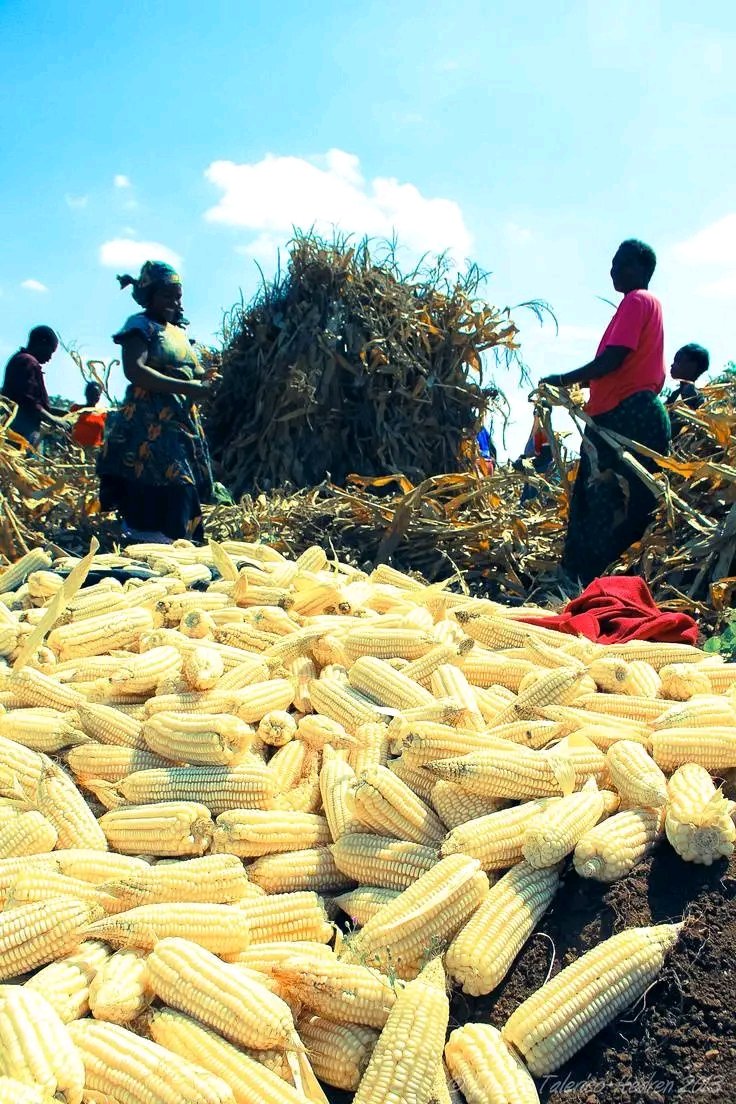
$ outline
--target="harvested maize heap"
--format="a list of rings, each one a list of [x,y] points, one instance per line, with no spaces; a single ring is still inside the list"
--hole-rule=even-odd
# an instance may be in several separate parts
[[[658,845],[688,862],[713,863],[734,851],[733,804],[720,791],[719,772],[736,767],[733,667],[693,650],[653,644],[606,649],[532,627],[496,604],[434,588],[385,565],[366,575],[312,547],[294,562],[265,545],[231,542],[200,548],[180,541],[168,546],[140,545],[91,561],[101,580],[75,592],[63,579],[75,562],[33,552],[22,567],[0,575],[0,1026],[15,1048],[0,1049],[0,1094],[76,1102],[325,1104],[323,1085],[356,1093],[356,1101],[448,1104],[447,1070],[470,1102],[536,1100],[534,1079],[555,1070],[651,985],[680,926],[626,929],[579,958],[494,1026],[469,1022],[447,1038],[449,990],[483,997],[498,991],[537,928],[578,877],[608,883],[627,875]],[[119,579],[129,565],[149,567],[152,580]]]

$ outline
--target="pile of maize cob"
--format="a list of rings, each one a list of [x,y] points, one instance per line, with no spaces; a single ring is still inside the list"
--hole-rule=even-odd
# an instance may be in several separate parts
[[[652,985],[680,931],[679,922],[620,931],[556,974],[496,1027],[470,1022],[448,1034],[450,988],[480,996],[498,988],[567,876],[612,881],[628,874],[656,845],[671,846],[686,861],[710,864],[734,851],[734,807],[718,789],[719,776],[736,765],[736,667],[688,646],[642,643],[605,647],[531,626],[518,611],[426,584],[384,565],[365,575],[313,546],[292,562],[268,546],[232,541],[201,548],[185,543],[134,546],[92,560],[99,581],[66,596],[63,577],[76,563],[34,550],[0,574],[0,1102],[65,1100],[66,1104],[300,1104],[326,1101],[324,1086],[354,1092],[357,1104],[446,1104],[461,1092],[467,1104],[537,1101],[535,1079],[556,1070]],[[123,575],[133,563],[151,569],[147,580]]]

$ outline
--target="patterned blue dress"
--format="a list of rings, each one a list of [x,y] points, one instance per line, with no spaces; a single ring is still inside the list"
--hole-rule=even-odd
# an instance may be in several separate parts
[[[103,510],[116,509],[131,528],[146,531],[160,531],[172,539],[183,537],[197,540],[203,538],[201,503],[212,499],[213,483],[210,457],[196,405],[184,395],[155,393],[131,384],[127,389],[123,404],[108,417],[105,437],[97,466],[101,482],[101,505]],[[127,335],[141,333],[148,346],[148,366],[174,379],[193,380],[199,373],[198,361],[184,330],[179,326],[155,322],[143,311],[130,317],[113,340],[124,346]]]

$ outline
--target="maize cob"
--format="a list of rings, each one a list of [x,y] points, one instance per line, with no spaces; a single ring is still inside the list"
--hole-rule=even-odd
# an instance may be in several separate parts
[[[134,772],[120,783],[118,789],[124,798],[134,804],[165,802],[195,802],[206,806],[214,816],[233,808],[269,808],[273,799],[274,785],[268,770],[261,762],[245,762],[231,766],[202,766],[161,768]]]
[[[312,956],[295,955],[274,966],[273,973],[307,1010],[341,1023],[350,1023],[379,1028],[384,1026],[396,999],[398,986],[378,971],[359,964],[354,964],[334,959],[316,959]]]
[[[393,773],[420,799],[428,806],[434,815],[434,811],[431,806],[431,800],[436,781],[435,777],[421,767],[414,767],[408,764],[403,755],[390,761],[387,768]]]
[[[38,971],[25,983],[25,987],[41,994],[55,1010],[64,1024],[81,1018],[89,1012],[89,989],[94,978],[110,957],[111,951],[104,943],[97,941],[84,941],[72,952]]]
[[[163,645],[127,659],[110,677],[110,682],[113,689],[119,692],[141,695],[153,693],[159,685],[168,679],[178,678],[182,665],[182,659],[177,649],[170,645]]]
[[[9,888],[7,898],[7,907],[18,907],[19,905],[52,900],[59,897],[72,897],[100,913],[106,910],[108,899],[104,891],[99,888],[79,879],[75,879],[48,869],[31,869],[20,873],[15,881]]]
[[[181,1104],[194,1100],[199,1104],[234,1104],[233,1094],[223,1080],[193,1064],[189,1060],[127,1030],[116,1024],[87,1019],[73,1022],[68,1029],[84,1063],[86,1089],[101,1095],[97,1099],[113,1102],[144,1102],[148,1104]]]
[[[516,744],[510,744],[506,747],[495,745],[490,750],[429,762],[425,766],[439,778],[459,783],[471,792],[489,797],[521,800],[534,797],[555,796],[574,791],[576,782],[575,771],[569,756],[547,751],[535,751]]]
[[[709,865],[721,858],[730,856],[733,852],[736,833],[732,817],[736,807],[733,802],[727,800],[714,784],[706,769],[694,763],[687,763],[674,772],[668,783],[669,798],[666,810],[665,829],[669,842],[680,857],[688,861]]]
[[[347,833],[360,831],[360,822],[354,814],[352,804],[352,793],[357,780],[355,773],[346,761],[341,758],[329,745],[325,750],[319,780],[322,801],[333,843]]]
[[[197,1066],[225,1079],[231,1089],[236,1104],[304,1104],[305,1097],[293,1087],[241,1049],[232,1045],[214,1031],[181,1012],[165,1007],[156,1009],[147,1015],[146,1022],[153,1040],[174,1054],[196,1062]]]
[[[52,851],[57,842],[58,834],[56,828],[39,812],[34,810],[20,813],[16,818],[0,827],[0,859],[37,854]]]
[[[549,906],[559,886],[559,868],[550,866],[542,870],[533,868],[528,862],[520,862],[493,885],[477,911],[455,937],[446,952],[445,964],[449,977],[462,986],[463,992],[478,996],[490,993],[502,982],[517,955],[528,939],[539,920]]]
[[[694,664],[670,664],[660,669],[659,675],[661,682],[661,696],[666,699],[678,701],[687,701],[695,695],[709,695],[713,693],[713,685],[707,671]]]
[[[363,926],[385,905],[396,898],[402,890],[393,890],[375,886],[364,885],[335,897],[335,902],[350,919],[354,926]]]
[[[268,894],[305,891],[313,891],[321,893],[338,892],[348,888],[352,883],[338,868],[329,847],[321,846],[260,857],[247,868],[250,881],[264,889]]]
[[[554,1072],[621,1012],[635,1002],[644,994],[663,966],[666,953],[675,944],[682,924],[663,924],[658,926],[629,929],[604,941],[572,963],[520,1005],[507,1021],[502,1032],[505,1041],[517,1049],[533,1076],[542,1076]]]
[[[635,721],[605,713],[596,712],[591,709],[557,705],[543,708],[540,712],[547,718],[562,726],[562,731],[569,735],[580,730],[595,727],[603,727],[610,733],[614,730],[619,733],[619,738],[634,739],[648,747],[650,730],[649,722]],[[614,740],[609,735],[605,748]],[[605,734],[599,738],[604,739]]]
[[[279,748],[291,741],[297,734],[297,724],[292,715],[284,710],[273,710],[266,714],[260,721],[257,732],[258,738],[271,747]]]
[[[399,730],[402,734],[401,750],[408,764],[415,767],[423,766],[435,760],[452,758],[486,750],[490,747],[497,746],[497,739],[487,737],[486,732],[471,731],[429,721],[418,721],[408,725],[400,726]]]
[[[88,738],[77,728],[75,714],[46,708],[27,708],[15,710],[0,716],[0,735],[39,752],[55,752],[73,745],[88,742]]]
[[[89,1005],[92,1016],[96,1019],[119,1024],[128,1024],[145,1011],[153,999],[153,993],[148,983],[146,955],[142,952],[131,947],[117,951],[103,963],[95,975],[89,987]]]
[[[37,992],[22,986],[6,986],[0,987],[0,1036],[3,1044],[0,1050],[0,1073],[28,1084],[39,1086],[56,1098],[70,1104],[81,1104],[85,1077],[83,1064],[64,1024],[52,1006]]]
[[[112,878],[125,878],[139,874],[150,869],[145,861],[134,857],[91,849],[76,848],[56,851],[48,857],[52,864],[52,869],[66,876],[99,885]]]
[[[308,1015],[301,1018],[298,1026],[301,1039],[308,1051],[316,1074],[323,1083],[351,1092],[357,1090],[379,1036],[376,1030],[353,1023],[340,1024],[316,1015]]]
[[[588,667],[588,673],[593,679],[599,690],[610,693],[620,693],[622,685],[626,682],[629,670],[629,664],[621,658],[605,655],[595,659]]]
[[[436,782],[432,790],[431,803],[441,820],[449,831],[462,824],[497,811],[502,807],[503,802],[467,792],[457,783],[441,780]]]
[[[524,677],[537,669],[536,665],[525,658],[504,656],[477,646],[463,657],[459,665],[470,684],[477,687],[486,688],[499,685],[517,693]]]
[[[421,706],[434,703],[432,693],[401,672],[394,669],[386,661],[370,656],[362,656],[355,661],[349,671],[348,678],[351,686],[377,704],[399,710]]]
[[[334,935],[334,929],[328,921],[324,903],[315,891],[296,891],[268,895],[258,898],[249,898],[238,903],[238,907],[245,912],[250,928],[251,944],[290,941],[311,941],[317,943],[328,943]]]
[[[54,1099],[42,1088],[36,1085],[28,1085],[13,1078],[0,1076],[0,1104],[55,1104]],[[87,1094],[83,1098],[83,1104],[97,1104],[97,1102],[89,1100]],[[109,1104],[101,1100],[100,1104]]]
[[[15,590],[28,579],[31,574],[38,571],[48,571],[51,566],[51,557],[40,548],[34,548],[25,554],[14,564],[0,571],[0,594],[7,594]]]
[[[111,586],[102,586],[98,584],[81,590],[73,597],[60,619],[61,624],[77,623],[89,618],[123,610],[128,607],[129,599],[127,593],[123,591],[119,584]]]
[[[211,953],[195,944],[179,938],[166,938],[159,941],[148,959],[149,981],[156,995],[167,1004],[196,1018],[236,1044],[261,1048],[299,1046],[290,1008],[265,986],[255,981],[242,970],[221,962]]]
[[[79,692],[68,686],[63,685],[48,675],[29,667],[25,667],[12,675],[8,687],[23,706],[51,708],[62,712],[75,709],[86,700]]]
[[[66,760],[79,784],[83,786],[86,779],[94,779],[114,783],[120,781],[132,772],[168,766],[167,760],[152,752],[124,746],[116,746],[92,743],[84,746],[73,748],[67,753]]]
[[[539,1104],[539,1098],[533,1080],[523,1064],[504,1040],[501,1032],[489,1024],[477,1023],[467,1023],[451,1033],[445,1048],[445,1058],[452,1078],[458,1084],[467,1104]]]
[[[580,792],[562,798],[549,808],[541,812],[535,820],[524,829],[522,841],[522,853],[529,865],[537,869],[554,866],[573,851],[578,839],[587,831],[597,824],[605,812],[606,801],[603,793],[592,782]]]
[[[39,781],[44,768],[43,760],[39,754],[12,740],[0,736],[0,791],[3,795],[30,802],[34,801]]]
[[[77,847],[107,851],[107,842],[103,831],[81,794],[70,778],[60,767],[45,756],[41,756],[43,768],[37,787],[36,802],[37,808],[57,831],[59,848],[70,848]]]
[[[353,803],[356,817],[371,830],[377,833],[428,845],[438,844],[445,834],[444,826],[434,812],[417,797],[405,783],[385,767],[375,766],[366,770],[359,778],[353,793]]]
[[[294,682],[296,689],[294,704],[297,709],[302,712],[309,712],[312,707],[309,687],[312,680],[316,678],[318,673],[315,663],[309,656],[303,655],[292,660],[286,664],[289,677]]]
[[[440,1071],[445,1038],[449,1017],[449,1002],[444,989],[444,976],[439,960],[429,963],[421,975],[400,993],[379,1038],[352,1104],[391,1104],[395,1101],[428,1101]]]
[[[282,638],[278,634],[264,631],[253,624],[241,621],[237,623],[229,623],[217,627],[215,631],[215,642],[249,651],[262,653]]]
[[[268,773],[271,780],[274,793],[284,793],[294,788],[299,782],[304,772],[308,759],[308,749],[304,742],[296,740],[289,743],[278,749],[269,761],[268,768]]]
[[[519,622],[507,616],[487,615],[477,615],[467,610],[456,610],[455,615],[466,633],[480,644],[492,651],[497,651],[510,648],[523,648],[529,639],[533,638],[549,643],[553,647],[559,644],[559,634],[555,631]]]
[[[275,810],[258,810],[234,809],[221,814],[217,817],[212,846],[214,853],[229,853],[245,859],[280,852],[296,851],[308,847],[319,847],[332,841],[327,818],[313,814]]]
[[[441,855],[462,854],[479,860],[482,868],[487,871],[502,870],[513,866],[523,858],[523,834],[534,822],[543,810],[550,808],[557,799],[529,801],[528,802],[479,817],[461,824],[451,830],[442,845]]]
[[[241,759],[250,746],[254,736],[253,728],[237,718],[224,714],[194,714],[161,712],[146,721],[143,727],[143,736],[150,750],[171,761],[196,765],[227,765]]]
[[[583,677],[582,672],[568,668],[559,668],[544,673],[526,690],[520,690],[518,697],[505,708],[493,721],[496,726],[516,721],[539,719],[541,715],[540,709],[557,703],[565,705],[569,703]]]
[[[662,713],[669,708],[669,703],[663,700],[625,694],[601,693],[587,693],[580,696],[575,702],[576,706],[590,713],[600,713],[612,715],[616,718],[616,723],[620,719],[648,723],[655,721]]]
[[[654,730],[681,727],[721,727],[736,726],[736,713],[731,702],[725,696],[707,695],[697,695],[685,701],[675,703],[650,726]]]
[[[221,956],[228,962],[245,966],[267,975],[272,974],[275,967],[296,956],[304,956],[316,959],[321,962],[332,962],[336,960],[332,948],[325,944],[311,941],[277,941],[253,944],[245,950],[235,955]]]
[[[577,842],[573,858],[575,869],[581,877],[592,878],[602,882],[612,882],[630,872],[647,854],[661,836],[663,827],[663,809],[628,809],[615,814],[587,831]]]
[[[259,657],[250,656],[247,660],[243,660],[229,667],[219,681],[218,689],[221,693],[243,689],[250,685],[268,680],[268,669]]]
[[[655,808],[663,806],[667,799],[667,782],[664,774],[641,744],[633,741],[622,740],[614,743],[607,752],[607,763],[611,779],[623,799],[630,805]]]
[[[687,763],[696,763],[712,772],[726,770],[736,766],[736,729],[715,726],[700,728],[679,727],[659,730],[652,733],[653,758],[658,766],[664,771],[668,773]]]
[[[701,665],[701,669],[706,671],[714,693],[719,694],[729,692],[736,681],[736,663],[725,663],[715,662],[715,657],[713,657]]]
[[[122,911],[146,904],[197,902],[213,904],[233,904],[261,894],[249,882],[243,865],[234,855],[208,855],[163,865],[145,866],[139,873],[134,872],[102,884],[100,888],[117,901],[114,911]]]
[[[88,937],[101,939],[117,948],[137,948],[151,951],[159,939],[171,936],[189,940],[219,955],[236,954],[248,946],[250,937],[247,918],[243,912],[228,905],[193,902],[179,903],[168,902],[139,906],[114,916],[106,917],[91,924],[86,933]]]
[[[370,700],[348,686],[342,684],[333,679],[317,679],[310,683],[309,692],[313,707],[320,713],[341,724],[350,735],[355,735],[359,726],[368,723],[382,723],[383,717],[377,706]]]
[[[116,611],[89,618],[53,629],[48,638],[48,644],[61,660],[81,658],[136,646],[141,634],[154,626],[151,612],[144,608],[133,608]]]
[[[436,642],[432,636],[421,629],[405,628],[361,627],[349,631],[343,638],[343,645],[350,665],[361,656],[371,656],[382,659],[403,658],[410,660],[418,659],[436,646]]]
[[[149,805],[133,805],[109,811],[100,818],[99,825],[111,847],[126,854],[168,856],[201,855],[206,851],[211,841],[214,828],[208,809],[202,804],[181,800]]]
[[[184,613],[178,627],[179,631],[191,639],[196,640],[213,639],[216,627],[216,623],[211,613],[205,610],[193,609]]]
[[[430,689],[431,674],[442,664],[456,664],[461,665],[465,658],[474,647],[474,641],[466,637],[460,644],[448,643],[441,643],[437,644],[417,660],[409,661],[403,672],[405,676],[418,683],[426,689]]]
[[[0,913],[0,981],[19,976],[71,952],[82,940],[82,931],[95,914],[87,905],[71,897],[62,897],[12,908]]]
[[[405,890],[439,861],[439,852],[431,847],[383,836],[356,833],[344,835],[330,847],[337,866],[347,877],[361,883],[389,889]]]
[[[147,746],[142,735],[142,725],[138,720],[111,706],[98,703],[83,703],[76,708],[83,731],[94,740],[104,744],[123,746],[145,750]]]
[[[478,861],[462,855],[452,855],[443,859],[383,909],[344,945],[340,956],[347,961],[359,962],[385,969],[395,969],[400,976],[414,975],[424,956],[432,949],[450,941],[480,905],[488,891],[488,879],[481,871]]]
[[[469,683],[463,671],[457,667],[450,664],[439,665],[432,675],[430,681],[433,694],[438,698],[447,698],[455,701],[462,710],[463,726],[472,731],[484,731],[486,723],[481,713],[476,693]]]
[[[607,645],[606,654],[629,662],[636,661],[643,661],[648,663],[658,672],[662,667],[675,663],[689,663],[696,664],[702,661],[703,653],[698,649],[689,645],[660,643],[645,641],[631,641],[626,643]]]

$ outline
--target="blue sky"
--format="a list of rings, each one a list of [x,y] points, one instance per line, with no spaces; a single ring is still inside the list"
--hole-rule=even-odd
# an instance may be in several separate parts
[[[256,287],[256,259],[268,270],[295,222],[376,234],[395,228],[407,255],[445,248],[492,271],[487,296],[502,306],[538,296],[552,303],[561,327],[558,335],[521,313],[523,350],[533,376],[576,367],[590,357],[610,315],[609,259],[621,238],[638,235],[656,247],[660,263],[652,288],[664,301],[668,358],[684,341],[697,340],[710,347],[715,368],[735,357],[736,235],[736,8],[725,0],[694,5],[683,0],[573,0],[565,5],[462,0],[450,4],[341,0],[316,4],[180,0],[176,3],[0,0],[0,359],[6,360],[35,322],[48,322],[89,356],[113,356],[110,335],[132,308],[113,276],[136,268],[147,252],[180,259],[193,337],[209,342],[219,329],[223,309]],[[48,368],[50,390],[76,396],[80,390],[75,367],[60,354]],[[503,378],[515,406],[509,451],[522,445],[530,420],[522,389]]]

